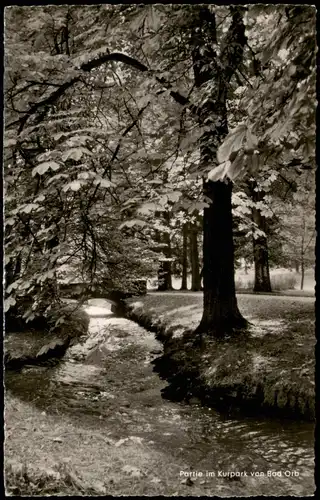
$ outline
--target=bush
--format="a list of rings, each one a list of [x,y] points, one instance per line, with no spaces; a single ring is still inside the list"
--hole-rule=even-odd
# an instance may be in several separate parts
[[[77,303],[71,304],[62,304],[64,303],[54,306],[47,316],[48,325],[55,334],[63,337],[67,335],[71,338],[77,337],[87,334],[90,319],[86,312]]]
[[[23,303],[19,304],[19,309],[13,308],[5,315],[5,328],[7,333],[14,332],[31,330],[41,330],[45,334],[51,332],[59,335],[62,331],[64,336],[66,332],[71,337],[77,337],[86,333],[89,325],[89,318],[86,312],[77,303],[71,304],[61,302],[53,304],[49,311],[42,315],[36,317],[30,321],[23,320],[23,314],[26,308],[26,305],[23,309]]]
[[[296,277],[292,272],[286,271],[275,273],[271,271],[270,275],[271,283],[271,287],[273,291],[280,291],[285,290],[294,289],[297,282]],[[247,275],[235,276],[235,285],[236,291],[245,290],[253,290],[254,286],[254,277],[251,273]]]
[[[58,496],[64,494],[67,496],[90,495],[101,495],[101,491],[96,489],[96,487],[84,482],[82,478],[78,476],[70,466],[64,463],[56,463],[53,468],[36,468],[29,464],[7,460],[5,467],[5,473],[6,493],[10,496],[25,496],[29,497],[38,496]]]
[[[236,276],[235,279],[235,285],[236,291],[243,290],[253,290],[254,284],[254,280],[252,276],[248,275],[249,276],[240,276],[242,277]]]
[[[150,278],[152,279],[148,279],[147,284],[147,288],[150,289],[156,289],[158,286],[158,279],[156,278]]]
[[[284,272],[280,274],[271,275],[271,282],[272,290],[279,291],[279,290],[283,290],[294,289],[296,284],[297,284],[296,276],[289,272],[287,273]]]

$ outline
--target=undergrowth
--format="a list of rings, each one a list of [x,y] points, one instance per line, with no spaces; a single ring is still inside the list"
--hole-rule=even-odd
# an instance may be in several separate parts
[[[34,468],[24,462],[20,463],[8,460],[5,465],[5,476],[6,492],[8,495],[21,496],[64,495],[77,496],[75,495],[91,494],[91,495],[104,493],[87,484],[73,471],[71,466],[65,463],[58,464],[53,468],[42,469],[38,468]]]

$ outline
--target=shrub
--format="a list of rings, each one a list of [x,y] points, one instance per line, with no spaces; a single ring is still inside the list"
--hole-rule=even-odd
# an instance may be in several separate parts
[[[284,271],[280,273],[279,272],[275,273],[271,272],[271,287],[273,291],[278,291],[285,290],[294,289],[297,282],[296,277],[294,274],[288,271]],[[251,273],[247,275],[235,276],[235,287],[237,291],[242,290],[253,290],[254,286],[254,277]]]
[[[254,284],[254,280],[252,276],[248,275],[249,276],[241,276],[243,277],[236,276],[235,279],[235,287],[237,291],[240,290],[253,290]]]
[[[295,286],[297,282],[296,277],[295,275],[289,272],[286,273],[284,272],[280,274],[271,275],[271,282],[272,290],[279,291],[279,290],[283,290],[294,289]]]
[[[156,278],[150,278],[152,279],[148,279],[147,284],[148,289],[156,289],[158,285],[158,279]]]
[[[56,335],[63,337],[67,335],[72,338],[81,336],[87,334],[90,319],[86,312],[77,303],[69,304],[62,303],[52,308],[52,309],[47,316],[47,321],[49,326]]]
[[[21,463],[7,459],[5,466],[5,473],[6,493],[10,496],[25,496],[29,497],[38,496],[59,496],[62,494],[68,496],[82,496],[101,495],[101,489],[84,481],[82,477],[77,474],[72,467],[65,463],[56,463],[53,468],[37,468],[25,462]]]
[[[80,304],[74,303],[65,303],[61,302],[60,304],[54,304],[51,308],[45,315],[37,317],[34,320],[27,322],[20,316],[15,317],[14,315],[6,313],[5,328],[7,334],[11,332],[23,332],[33,330],[42,331],[44,335],[54,335],[63,338],[67,336],[71,338],[81,336],[87,333],[90,319],[86,312],[81,308]]]

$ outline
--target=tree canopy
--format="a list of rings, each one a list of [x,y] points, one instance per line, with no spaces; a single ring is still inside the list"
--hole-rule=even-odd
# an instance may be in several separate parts
[[[202,182],[236,183],[233,198],[234,207],[246,231],[262,231],[249,218],[250,209],[255,208],[268,218],[271,208],[281,218],[282,195],[274,196],[273,189],[281,182],[295,187],[296,195],[307,196],[301,179],[315,168],[315,8],[311,6],[274,5],[223,6],[190,4],[105,5],[54,5],[31,7],[7,7],[5,14],[5,167],[7,310],[20,298],[35,293],[36,301],[26,314],[28,318],[49,307],[47,287],[60,298],[54,283],[69,265],[84,281],[111,280],[115,287],[128,286],[132,279],[154,273],[157,260],[154,238],[156,231],[170,233],[163,214],[170,213],[170,220],[183,221],[203,213],[210,204],[210,196],[202,191]],[[245,186],[252,179],[265,196],[257,201],[249,198]]]

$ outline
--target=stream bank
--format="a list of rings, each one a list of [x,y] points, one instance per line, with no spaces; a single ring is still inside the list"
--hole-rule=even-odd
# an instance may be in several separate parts
[[[315,414],[314,350],[315,346],[314,325],[314,297],[288,297],[253,295],[239,295],[238,300],[251,324],[247,331],[231,338],[220,339],[204,338],[201,346],[195,346],[193,342],[193,331],[200,320],[202,309],[202,294],[178,293],[162,293],[155,292],[141,298],[126,300],[124,315],[155,334],[157,339],[163,343],[164,349],[163,355],[155,361],[155,369],[169,384],[163,391],[163,396],[176,401],[190,400],[196,398],[202,403],[225,411],[231,408],[253,414],[263,411],[267,415],[276,415],[297,419],[314,420]]]

